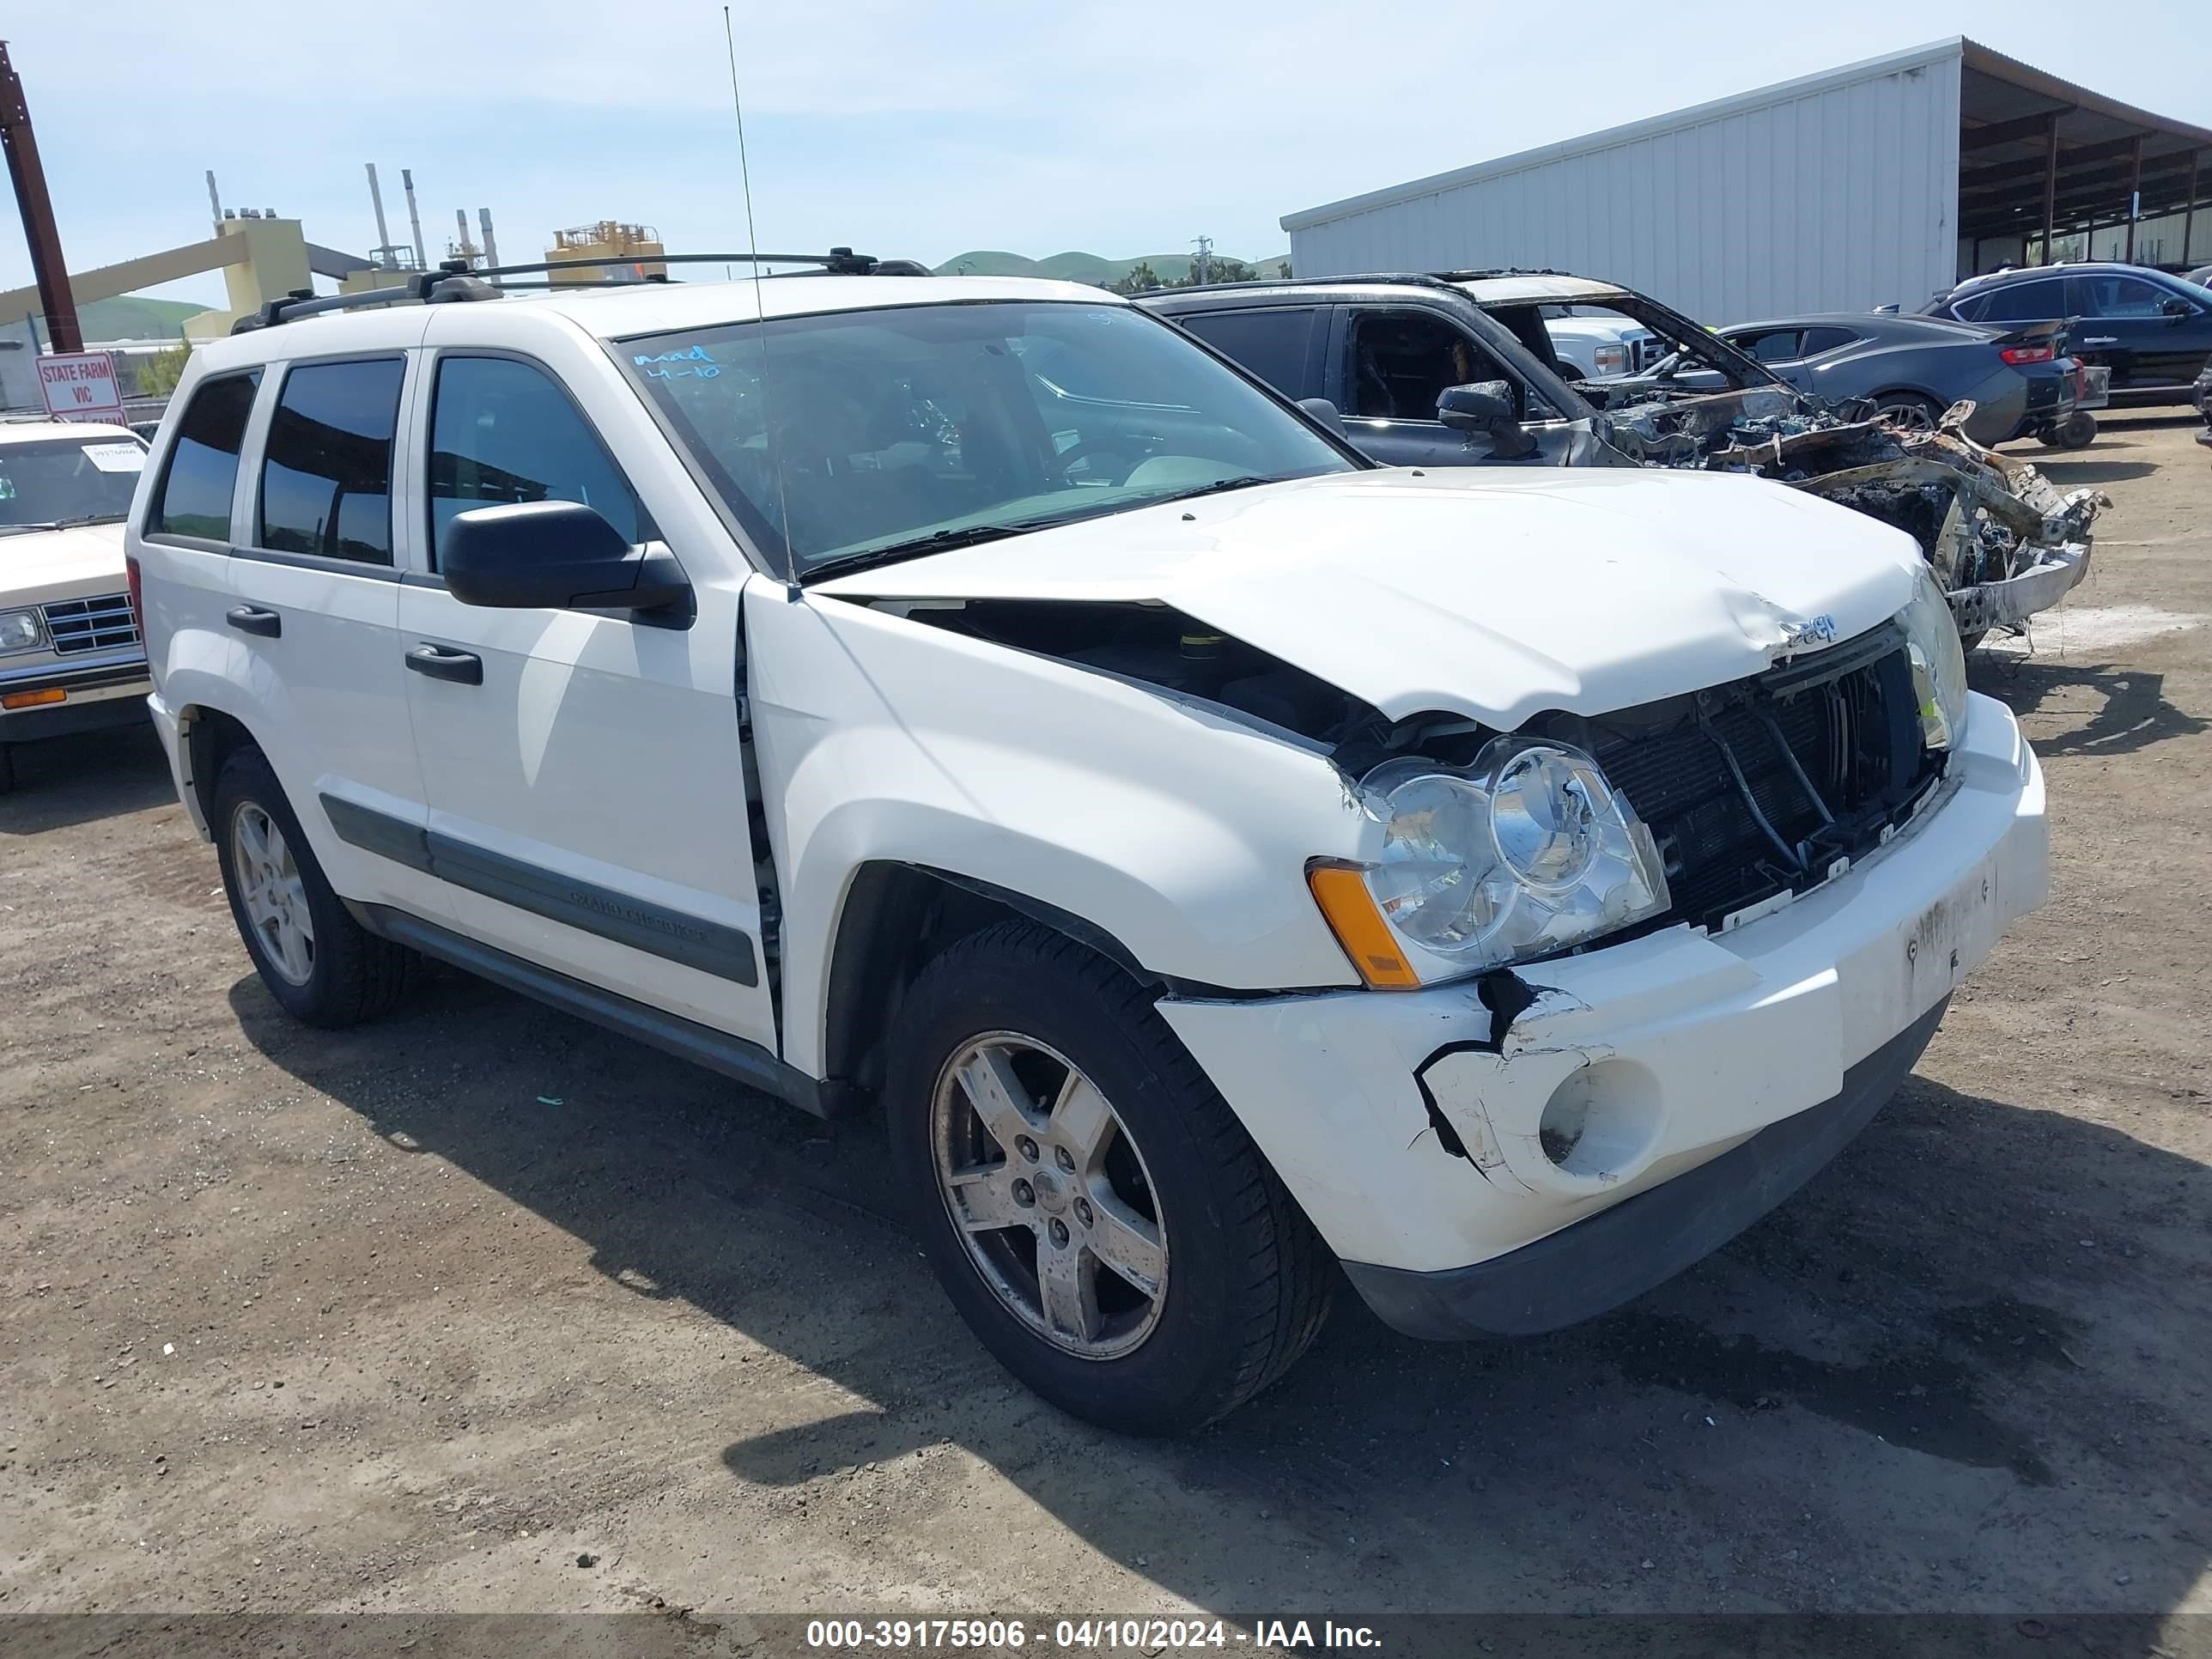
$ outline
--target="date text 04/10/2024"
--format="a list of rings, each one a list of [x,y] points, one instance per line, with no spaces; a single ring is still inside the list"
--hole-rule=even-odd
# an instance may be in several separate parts
[[[821,1620],[808,1622],[806,1644],[812,1649],[923,1652],[1018,1650],[1032,1645],[1064,1650],[1120,1650],[1148,1652],[1242,1646],[1276,1650],[1375,1650],[1382,1644],[1372,1627],[1325,1620],[1260,1620],[1248,1631],[1222,1620],[1120,1618],[1060,1619],[1048,1626],[1017,1619]]]

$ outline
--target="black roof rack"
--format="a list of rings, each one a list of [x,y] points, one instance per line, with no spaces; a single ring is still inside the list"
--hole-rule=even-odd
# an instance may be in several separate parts
[[[477,268],[459,258],[444,261],[434,270],[410,273],[403,283],[353,293],[317,297],[310,289],[297,289],[234,323],[232,333],[242,333],[322,313],[369,306],[465,301],[498,297],[505,289],[490,279],[509,276],[546,276],[547,281],[518,283],[504,286],[536,289],[552,286],[550,274],[570,270],[655,264],[804,264],[821,267],[826,275],[929,276],[928,267],[912,260],[882,260],[839,246],[823,254],[715,252],[593,257]],[[584,279],[575,286],[629,286],[629,278]],[[641,277],[645,283],[665,283],[665,270]]]

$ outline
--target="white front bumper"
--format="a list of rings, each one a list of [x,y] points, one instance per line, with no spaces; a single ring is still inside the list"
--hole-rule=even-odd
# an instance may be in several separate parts
[[[1887,846],[1838,878],[1766,917],[1716,938],[1682,927],[1517,972],[1535,998],[1493,1042],[1494,1018],[1471,981],[1407,994],[1348,992],[1244,1000],[1164,1000],[1158,1005],[1336,1254],[1348,1261],[1430,1273],[1483,1262],[1538,1240],[1706,1162],[1771,1124],[1836,1098],[1846,1072],[1912,1025],[1985,957],[2009,921],[2039,904],[2047,891],[2047,837],[2042,775],[2008,708],[1977,695],[1942,796]],[[1539,1143],[1539,1118],[1561,1090],[1594,1102],[1580,1152],[1556,1164]],[[1439,1120],[1465,1153],[1449,1152]]]

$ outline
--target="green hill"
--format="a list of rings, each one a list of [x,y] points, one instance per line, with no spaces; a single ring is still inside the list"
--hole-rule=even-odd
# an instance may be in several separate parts
[[[125,295],[91,302],[79,307],[79,322],[82,338],[90,341],[181,337],[184,320],[210,308],[204,304]],[[41,343],[46,338],[43,316],[34,319]]]
[[[1012,276],[1069,281],[1107,287],[1123,278],[1137,264],[1148,264],[1164,283],[1178,283],[1188,276],[1191,263],[1190,254],[1155,254],[1124,259],[1111,259],[1087,252],[1066,252],[1040,260],[1000,250],[975,250],[957,255],[934,268],[937,274]],[[1286,253],[1247,263],[1272,276],[1277,265],[1289,258]]]

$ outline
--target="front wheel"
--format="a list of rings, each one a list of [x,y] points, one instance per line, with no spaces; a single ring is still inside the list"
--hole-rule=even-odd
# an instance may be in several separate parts
[[[924,969],[901,1009],[892,1035],[887,1092],[894,1175],[914,1200],[927,1256],[954,1304],[996,1358],[1033,1390],[1072,1413],[1111,1428],[1152,1435],[1184,1432],[1223,1416],[1283,1374],[1320,1329],[1334,1279],[1326,1249],[1212,1085],[1161,1019],[1147,991],[1109,963],[1040,925],[1011,921],[960,941]]]

